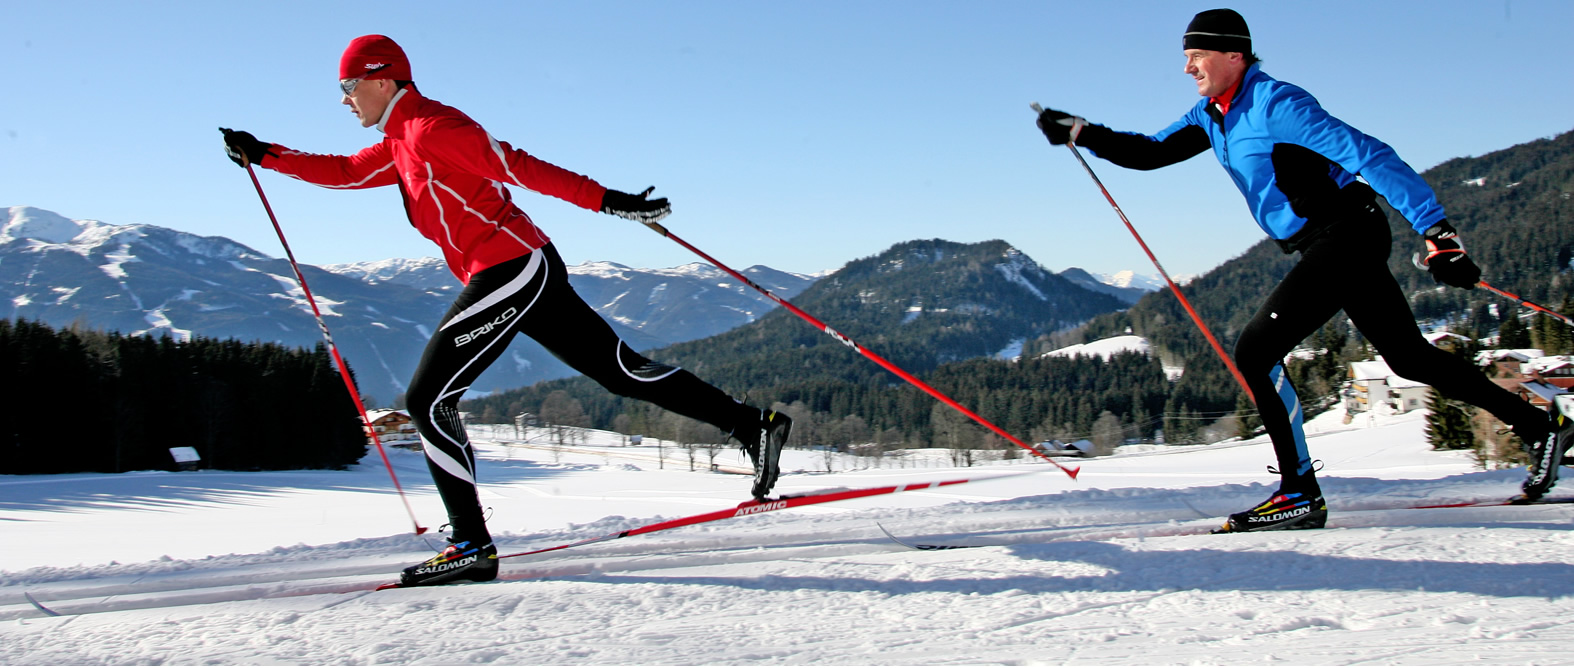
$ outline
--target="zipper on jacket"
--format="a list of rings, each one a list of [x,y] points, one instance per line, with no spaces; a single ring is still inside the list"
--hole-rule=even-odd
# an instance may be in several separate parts
[[[1216,105],[1210,102],[1206,107],[1207,114],[1218,128],[1221,144],[1220,163],[1242,192],[1246,192],[1246,186],[1231,165],[1230,160],[1228,137],[1225,121],[1226,114],[1218,110]],[[1241,94],[1238,90],[1237,97]]]

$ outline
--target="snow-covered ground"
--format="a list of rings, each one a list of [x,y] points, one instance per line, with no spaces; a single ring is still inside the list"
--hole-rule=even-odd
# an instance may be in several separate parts
[[[1270,446],[1260,441],[1180,448],[1128,447],[1115,456],[1083,461],[1079,480],[1025,459],[957,470],[938,453],[916,453],[880,468],[853,457],[827,463],[821,452],[788,451],[780,493],[1031,472],[1024,476],[757,515],[505,561],[502,580],[488,584],[371,592],[366,589],[430,553],[427,541],[414,535],[376,454],[353,471],[327,472],[0,476],[0,520],[7,541],[0,558],[0,664],[1158,664],[1568,664],[1574,643],[1574,505],[1408,510],[1402,506],[1505,497],[1515,492],[1524,470],[1476,471],[1467,455],[1428,450],[1420,413],[1342,422],[1332,413],[1307,426],[1332,513],[1326,530],[1213,536],[1205,530],[1270,493]],[[682,451],[619,447],[599,434],[565,450],[510,439],[479,433],[484,503],[494,510],[491,524],[504,552],[544,547],[737,504],[747,493],[746,465],[734,450],[716,458],[723,472],[690,471]],[[418,452],[390,453],[422,523],[440,525],[441,511]],[[881,528],[910,542],[979,547],[917,552],[887,539]],[[25,601],[24,592],[61,615],[48,616]]]

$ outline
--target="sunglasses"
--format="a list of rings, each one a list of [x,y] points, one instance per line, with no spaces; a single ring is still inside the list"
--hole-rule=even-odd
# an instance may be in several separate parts
[[[340,80],[339,84],[344,95],[351,96],[359,84],[366,79],[366,77],[390,66],[391,65],[385,64],[369,70],[364,74],[358,77]]]

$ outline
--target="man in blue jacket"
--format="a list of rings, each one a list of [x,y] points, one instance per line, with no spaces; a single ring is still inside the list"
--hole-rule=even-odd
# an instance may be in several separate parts
[[[1181,119],[1155,135],[1114,131],[1057,110],[1043,110],[1037,124],[1053,145],[1073,142],[1122,167],[1147,170],[1174,164],[1211,149],[1241,191],[1257,224],[1288,253],[1301,252],[1301,259],[1275,289],[1242,332],[1235,348],[1236,363],[1256,399],[1261,418],[1274,445],[1282,485],[1266,502],[1228,518],[1224,531],[1319,528],[1326,522],[1326,506],[1308,453],[1298,400],[1281,363],[1288,352],[1342,309],[1398,375],[1430,385],[1446,396],[1480,406],[1510,426],[1526,445],[1532,460],[1522,499],[1535,501],[1555,483],[1562,452],[1574,439],[1574,428],[1565,420],[1561,430],[1546,414],[1494,384],[1470,364],[1427,343],[1419,331],[1406,298],[1387,266],[1392,241],[1387,220],[1374,201],[1379,193],[1424,239],[1428,251],[1424,264],[1437,282],[1467,290],[1476,287],[1482,273],[1467,254],[1429,185],[1387,145],[1329,115],[1308,92],[1262,73],[1245,20],[1231,9],[1215,9],[1196,14],[1183,38],[1184,71],[1195,79],[1201,100]],[[1362,286],[1348,286],[1349,276],[1362,276]]]

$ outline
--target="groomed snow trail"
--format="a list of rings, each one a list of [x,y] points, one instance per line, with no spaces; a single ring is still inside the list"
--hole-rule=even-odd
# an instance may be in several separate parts
[[[345,542],[230,550],[287,531],[301,500],[341,504],[344,517],[399,511],[369,471],[344,472],[334,481],[224,495],[209,493],[164,505],[82,500],[105,481],[0,477],[0,519],[26,546],[59,535],[85,565],[42,565],[29,555],[7,554],[0,577],[0,662],[7,664],[977,664],[1562,664],[1574,649],[1574,505],[1401,510],[1407,504],[1497,498],[1515,490],[1523,470],[1474,472],[1464,457],[1426,450],[1416,416],[1363,429],[1329,430],[1311,441],[1314,454],[1329,464],[1323,482],[1331,505],[1330,529],[1315,531],[1209,536],[1218,515],[1262,500],[1267,445],[1156,450],[1087,461],[1084,481],[1069,484],[1054,472],[906,498],[902,495],[741,518],[507,562],[502,582],[368,593],[427,549],[420,539],[346,522],[335,527]],[[486,451],[495,526],[504,549],[549,545],[736,503],[742,476],[636,469],[606,453],[549,463],[496,449]],[[783,477],[800,489],[977,476],[979,468],[878,470]],[[272,477],[174,474],[116,479],[127,499],[157,496],[151,486],[220,487]],[[168,527],[170,558],[111,564],[143,543],[149,524]],[[906,540],[980,546],[946,551],[910,551],[884,537],[881,526]],[[181,529],[272,515],[280,518],[193,538]],[[46,616],[22,598],[26,591],[62,616]]]

